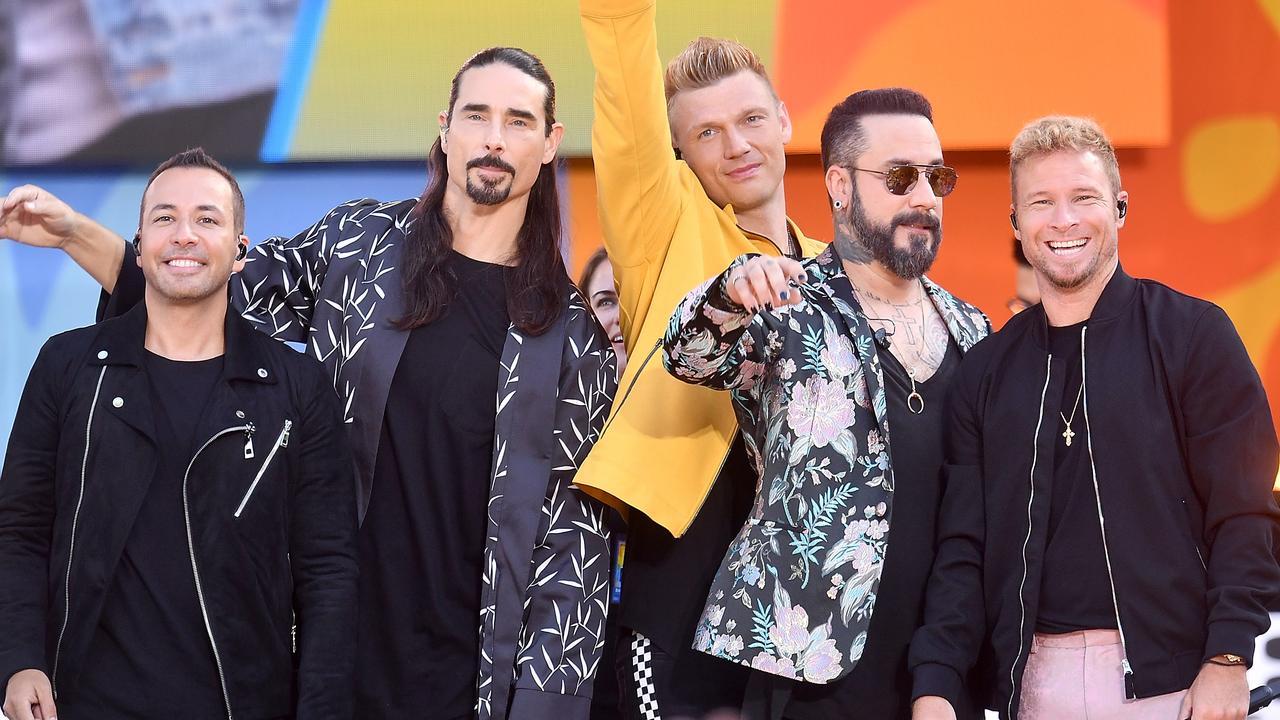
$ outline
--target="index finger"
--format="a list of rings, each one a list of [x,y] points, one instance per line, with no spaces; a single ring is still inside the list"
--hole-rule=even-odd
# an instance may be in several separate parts
[[[802,283],[806,281],[805,273],[803,264],[799,261],[788,257],[776,257],[777,266],[788,280],[795,280]]]

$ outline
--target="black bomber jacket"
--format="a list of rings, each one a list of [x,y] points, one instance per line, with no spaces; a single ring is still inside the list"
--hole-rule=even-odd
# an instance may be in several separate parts
[[[1270,625],[1266,605],[1280,588],[1280,573],[1272,547],[1279,512],[1271,492],[1277,466],[1277,436],[1263,386],[1232,323],[1221,308],[1149,280],[1134,279],[1117,267],[1082,331],[1083,405],[1096,498],[1101,509],[1103,538],[1125,658],[1126,690],[1129,697],[1149,697],[1188,688],[1206,658],[1228,652],[1252,659],[1255,638]],[[915,695],[953,697],[968,669],[978,663],[990,707],[1016,719],[1021,680],[1035,626],[1048,525],[1055,450],[1058,446],[1065,360],[1049,354],[1047,315],[1038,305],[1018,315],[965,356],[952,389],[938,551],[928,589],[924,624],[915,634],[910,652]]]

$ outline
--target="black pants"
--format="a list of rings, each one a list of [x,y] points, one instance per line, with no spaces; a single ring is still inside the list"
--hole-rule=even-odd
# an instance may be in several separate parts
[[[625,628],[618,646],[616,665],[624,720],[674,720],[679,717],[699,720],[719,711],[731,712],[735,718],[740,711],[750,668],[713,657],[688,648],[670,653],[658,647],[647,638]]]

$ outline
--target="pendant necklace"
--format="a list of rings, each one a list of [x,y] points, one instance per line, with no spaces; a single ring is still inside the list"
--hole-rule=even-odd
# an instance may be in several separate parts
[[[916,367],[911,367],[906,369],[911,383],[911,391],[907,398],[907,406],[910,412],[918,415],[923,413],[925,406],[924,397],[917,391],[916,382]],[[925,314],[924,310],[925,292],[922,284],[918,302],[921,318],[921,346],[926,342]],[[917,363],[923,359],[921,351],[916,351]]]
[[[1075,415],[1079,405],[1083,390],[1083,376],[1082,382],[1077,394],[1070,417],[1068,417],[1060,411],[1060,416],[1065,424],[1066,428],[1061,435],[1064,438],[1066,447],[1071,447],[1072,441],[1076,434],[1071,427]]]

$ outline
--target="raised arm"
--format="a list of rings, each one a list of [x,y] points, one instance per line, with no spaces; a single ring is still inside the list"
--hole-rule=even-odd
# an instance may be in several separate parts
[[[612,261],[621,296],[625,331],[645,296],[646,264],[661,260],[669,248],[683,204],[688,200],[680,182],[681,165],[673,150],[663,86],[663,70],[657,48],[654,0],[580,0],[580,15],[594,70],[592,149],[604,243]]]
[[[48,191],[33,185],[23,185],[12,190],[0,204],[0,238],[7,238],[29,246],[61,249],[108,292],[113,291],[125,252],[125,240],[91,219],[79,213]]]

